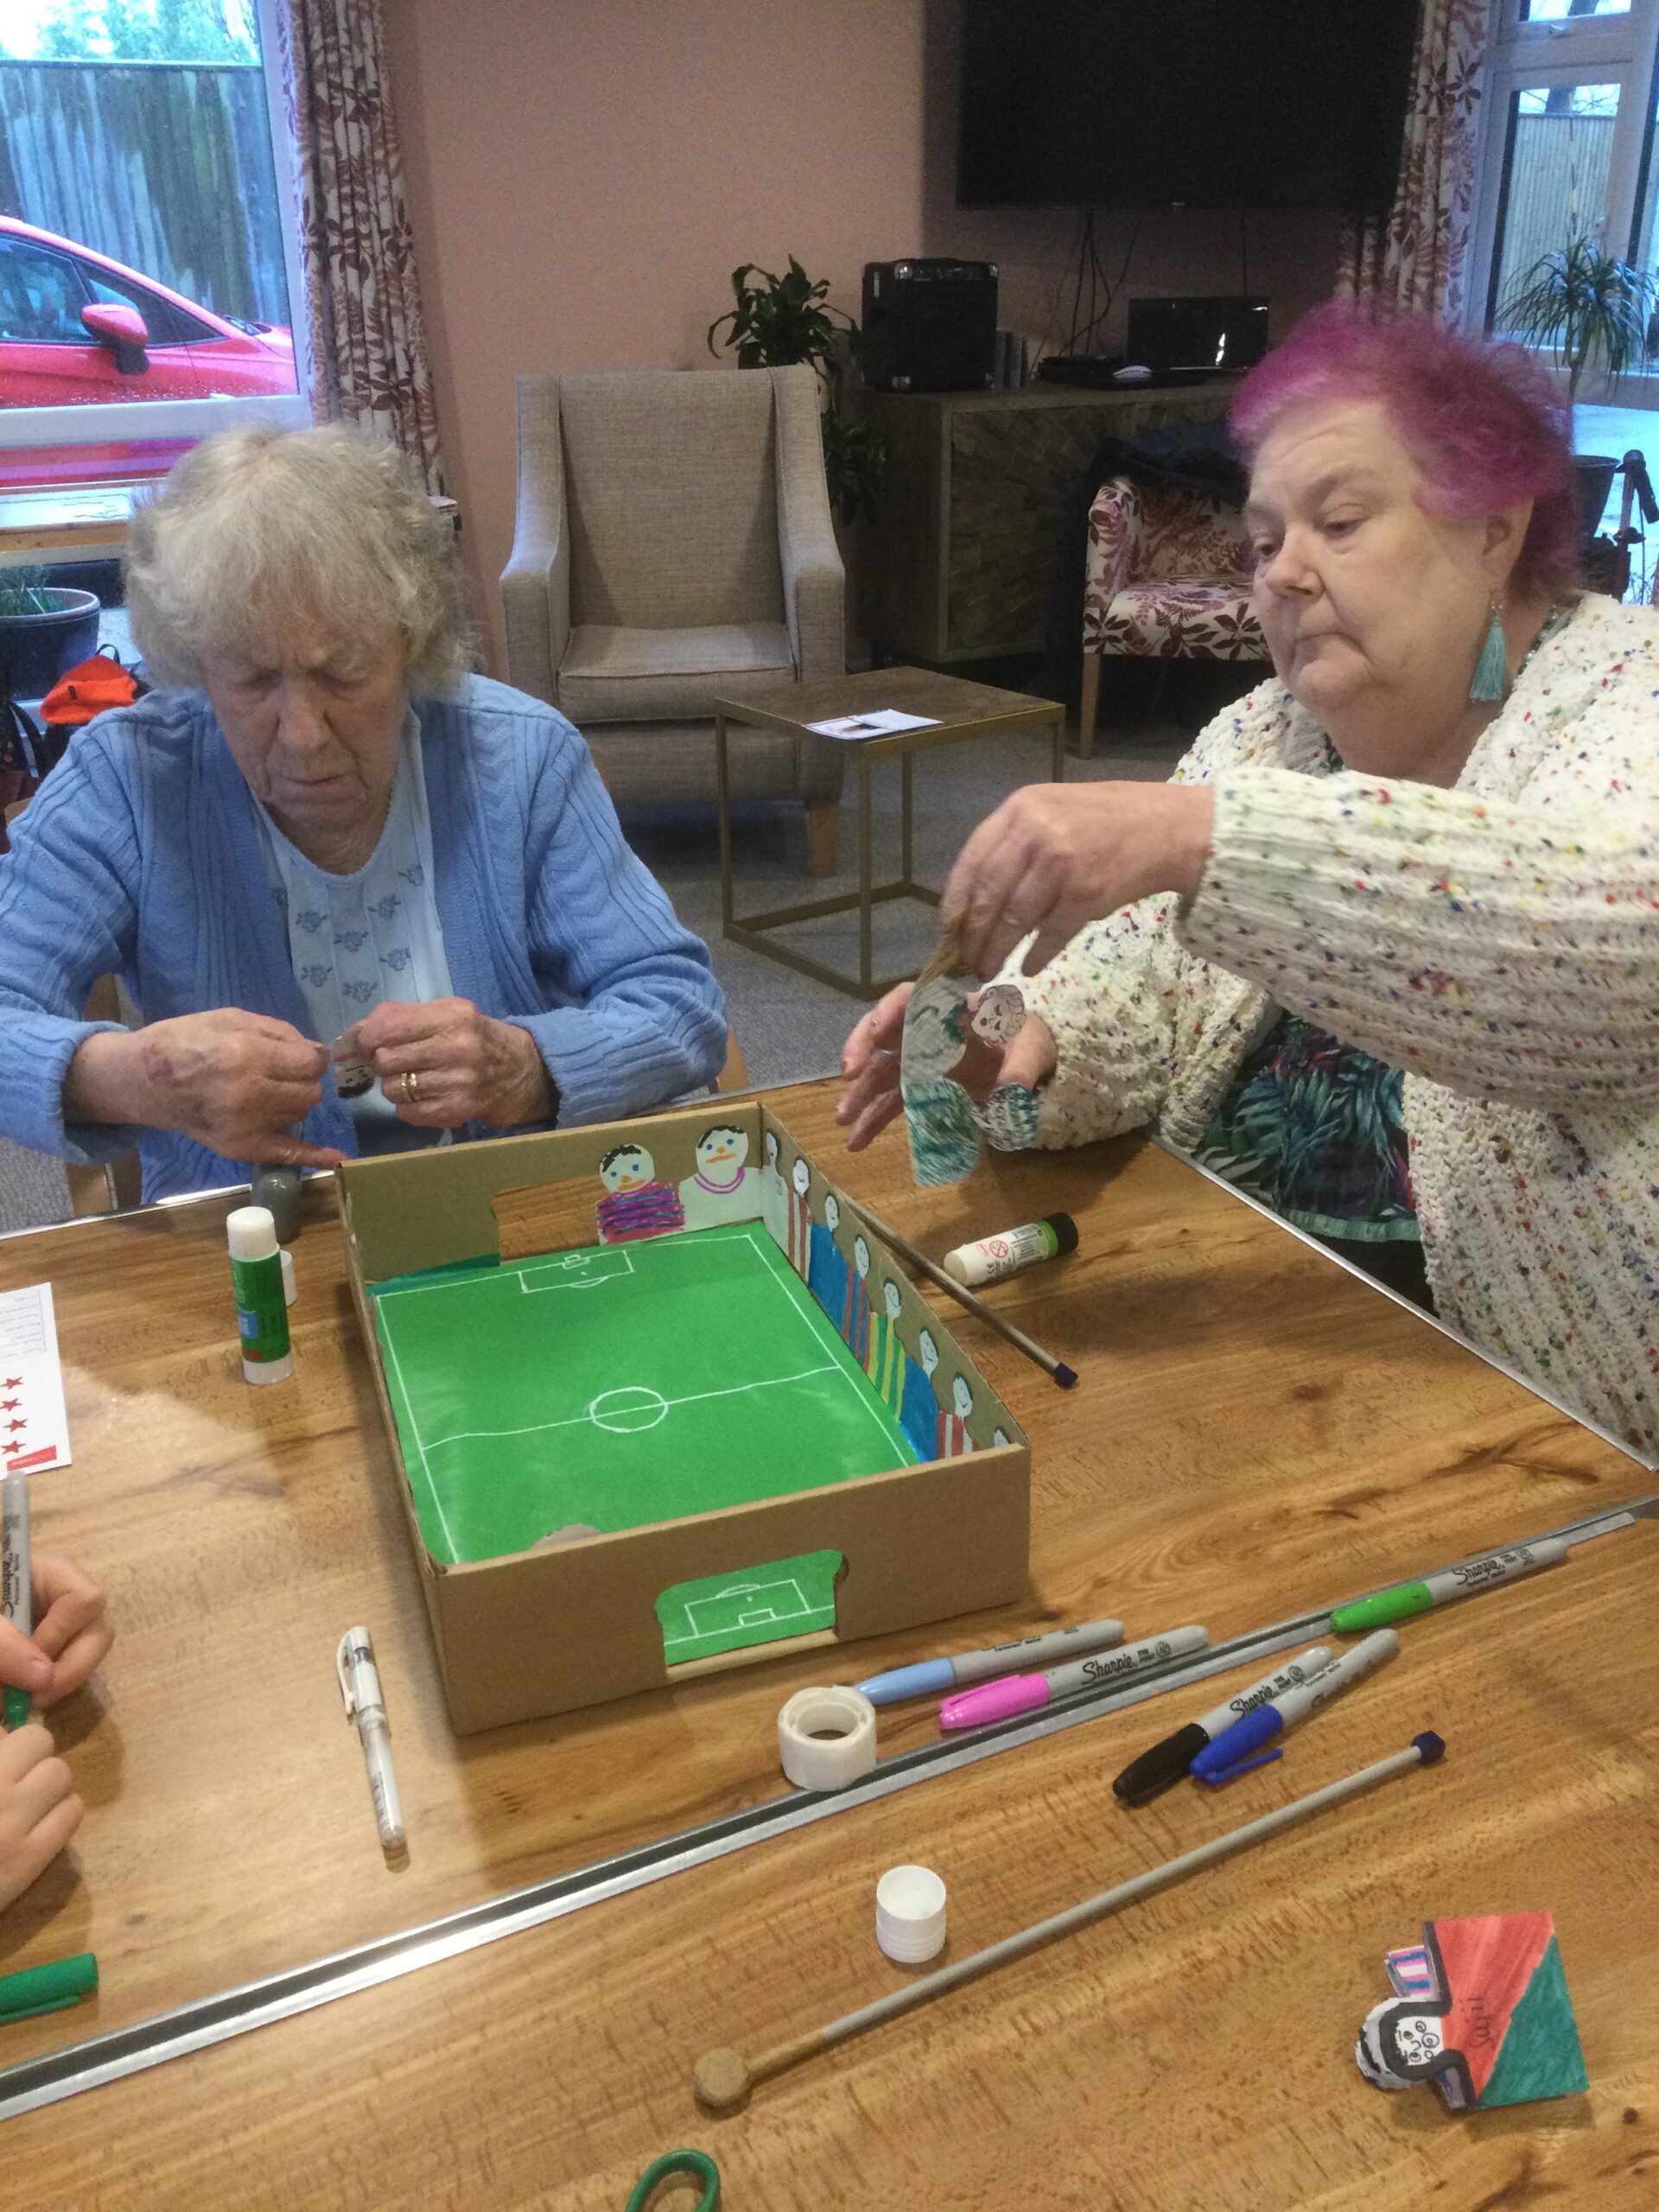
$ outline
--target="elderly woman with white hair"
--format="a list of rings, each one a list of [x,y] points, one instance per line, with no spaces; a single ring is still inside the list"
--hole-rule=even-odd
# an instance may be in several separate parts
[[[450,535],[393,451],[341,430],[232,432],[202,442],[135,514],[126,575],[132,633],[161,690],[89,725],[41,786],[0,870],[0,1128],[19,1142],[86,1163],[139,1146],[146,1198],[246,1179],[253,1163],[324,1166],[353,1154],[628,1114],[712,1080],[724,1054],[724,1007],[703,944],[680,928],[664,894],[628,849],[581,738],[551,708],[464,670],[460,582]],[[80,1018],[91,982],[113,970],[144,1017],[134,1031]]]

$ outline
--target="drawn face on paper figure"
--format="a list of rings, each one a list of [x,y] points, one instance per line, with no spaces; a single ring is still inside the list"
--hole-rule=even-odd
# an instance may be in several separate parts
[[[898,1286],[892,1280],[884,1280],[882,1288],[884,1306],[890,1321],[896,1325],[899,1316],[901,1306],[901,1294]]]
[[[870,1253],[867,1241],[861,1234],[856,1234],[854,1240],[854,1256],[856,1271],[861,1281],[868,1277],[870,1263]]]
[[[642,1146],[624,1146],[616,1147],[604,1156],[600,1167],[601,1177],[607,1190],[617,1194],[625,1194],[642,1189],[654,1179],[655,1168],[652,1155]]]
[[[804,1201],[807,1200],[810,1186],[810,1170],[807,1163],[804,1158],[798,1158],[794,1163],[791,1171],[792,1185],[798,1196]]]
[[[901,1045],[901,1074],[912,1079],[944,1077],[962,1059],[965,1040],[957,1017],[963,1001],[963,986],[952,978],[938,978],[915,989],[906,1007]]]
[[[963,1376],[959,1374],[954,1376],[951,1383],[952,1401],[956,1413],[965,1422],[970,1418],[973,1411],[973,1402],[970,1390]]]
[[[931,1379],[938,1366],[938,1354],[937,1345],[929,1330],[924,1326],[918,1333],[918,1352],[925,1372]]]
[[[747,1134],[728,1125],[710,1127],[698,1140],[696,1149],[697,1170],[709,1180],[721,1183],[730,1182],[741,1170],[749,1153]]]
[[[1393,2070],[1432,2067],[1444,2057],[1444,2021],[1441,2016],[1394,2013],[1388,2018],[1381,2041],[1384,2065]]]
[[[826,1193],[824,1200],[824,1223],[833,1236],[839,1226],[840,1214],[838,1202],[833,1193]]]
[[[1023,995],[1012,984],[995,984],[988,987],[982,995],[971,1024],[975,1034],[989,1042],[1007,1043],[1018,1034],[1024,1023],[1026,1013]]]
[[[772,1173],[778,1173],[779,1151],[778,1139],[774,1132],[767,1131],[765,1139],[765,1149],[767,1166]]]

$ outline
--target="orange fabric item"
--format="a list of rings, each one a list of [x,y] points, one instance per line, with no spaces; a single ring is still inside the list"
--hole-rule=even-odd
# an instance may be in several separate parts
[[[141,694],[141,688],[130,671],[108,655],[95,655],[65,673],[43,700],[40,711],[43,723],[60,727],[80,727],[107,709],[130,705]]]

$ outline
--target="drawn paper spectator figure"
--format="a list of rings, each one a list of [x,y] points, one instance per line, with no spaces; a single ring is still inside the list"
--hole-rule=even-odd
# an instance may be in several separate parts
[[[938,1351],[931,1331],[925,1326],[918,1332],[917,1359],[908,1363],[903,1381],[899,1408],[899,1423],[922,1460],[927,1461],[938,1457],[941,1414],[932,1379],[938,1366]]]
[[[873,1319],[865,1370],[879,1395],[896,1414],[900,1410],[906,1371],[909,1363],[900,1340],[898,1324],[901,1304],[899,1287],[890,1279],[884,1278],[882,1284],[883,1313]]]
[[[869,1245],[861,1233],[854,1235],[854,1269],[848,1274],[846,1297],[839,1325],[843,1339],[861,1365],[868,1362],[871,1320],[868,1280],[870,1261]]]
[[[657,1179],[655,1164],[650,1152],[641,1144],[624,1144],[612,1148],[601,1160],[600,1175],[607,1193],[596,1209],[599,1240],[606,1244],[634,1241],[679,1230],[686,1225],[678,1192]]]
[[[997,1149],[1017,1152],[1036,1143],[1039,1110],[1035,1095],[1020,1083],[1000,1083],[982,1103],[976,1103],[952,1073],[963,1061],[969,1025],[976,1036],[991,1045],[1005,1045],[1019,1033],[1027,1016],[1023,995],[1014,984],[995,984],[976,994],[973,978],[937,970],[931,965],[914,987],[906,1006],[900,1044],[901,1090],[916,1180],[924,1186],[959,1181],[971,1173],[979,1157],[982,1136]]]
[[[761,1217],[778,1248],[787,1250],[790,1194],[779,1164],[779,1141],[776,1133],[769,1129],[765,1135],[766,1164],[761,1174]]]
[[[808,1286],[829,1318],[840,1329],[842,1325],[849,1294],[849,1269],[835,1238],[840,1220],[839,1204],[833,1192],[826,1192],[823,1203],[825,1222],[810,1225]]]
[[[702,1134],[696,1147],[696,1171],[678,1185],[687,1229],[697,1229],[741,1220],[753,1220],[755,1211],[753,1182],[746,1167],[749,1141],[745,1132],[733,1125],[713,1125]]]
[[[975,1449],[975,1443],[966,1426],[974,1408],[971,1392],[964,1376],[957,1373],[951,1381],[952,1408],[939,1410],[938,1457],[961,1456]]]
[[[805,1159],[798,1156],[793,1163],[791,1176],[791,1189],[788,1203],[785,1245],[788,1258],[804,1282],[808,1279],[810,1255],[810,1235],[811,1224],[809,1200],[810,1172]]]

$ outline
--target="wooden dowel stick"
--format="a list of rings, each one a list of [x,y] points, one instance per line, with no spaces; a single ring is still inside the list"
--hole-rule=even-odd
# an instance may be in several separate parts
[[[1017,1959],[1333,1806],[1442,1756],[1445,1744],[1427,1732],[1407,1748],[1044,1920],[841,2018],[748,2060],[729,2047],[706,2052],[693,2070],[694,2090],[705,2107],[720,2114],[740,2109],[755,2083],[779,2075],[804,2060],[926,2003]]]
[[[848,1204],[893,1251],[1045,1371],[1060,1388],[1073,1388],[1078,1380],[1076,1370],[1048,1351],[961,1284],[858,1200],[848,1197]]]

